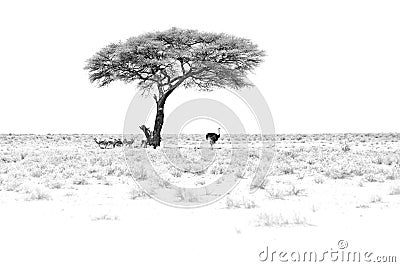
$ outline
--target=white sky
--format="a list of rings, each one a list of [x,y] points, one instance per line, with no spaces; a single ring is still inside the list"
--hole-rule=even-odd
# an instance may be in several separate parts
[[[135,92],[134,87],[120,83],[104,88],[98,88],[88,82],[88,73],[83,70],[85,60],[107,44],[149,31],[167,29],[173,26],[217,32],[224,32],[251,39],[267,52],[268,56],[264,64],[250,78],[262,91],[272,112],[277,133],[362,132],[400,132],[399,114],[400,64],[400,1],[337,0],[333,1],[286,1],[282,0],[272,1],[119,1],[58,1],[1,1],[0,8],[1,38],[0,49],[2,53],[0,63],[0,133],[122,133],[125,112]],[[176,99],[189,92],[177,92],[170,96]],[[172,109],[167,101],[166,109]]]

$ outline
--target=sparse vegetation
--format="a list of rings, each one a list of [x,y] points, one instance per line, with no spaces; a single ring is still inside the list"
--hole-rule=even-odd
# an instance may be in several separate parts
[[[303,217],[296,213],[290,217],[286,217],[281,214],[275,215],[277,214],[272,214],[264,212],[259,214],[255,222],[256,226],[266,226],[270,227],[277,226],[298,225],[309,225],[308,220],[304,217]]]
[[[382,201],[382,197],[379,195],[372,195],[369,200],[370,203],[378,203]]]
[[[391,186],[390,193],[388,194],[393,195],[400,195],[400,186],[393,186],[392,188]]]
[[[313,179],[316,184],[321,184],[325,183],[325,178],[322,177],[324,176],[315,176],[317,177],[313,177],[315,178]]]
[[[115,215],[111,215],[105,214],[104,215],[96,216],[92,217],[92,221],[101,221],[105,220],[108,221],[115,220],[119,220],[119,217]]]
[[[171,161],[175,161],[173,167],[159,150],[146,150],[158,174],[165,175],[159,178],[150,165],[146,165],[141,154],[136,152],[141,150],[135,146],[129,147],[129,162],[127,167],[123,146],[112,149],[100,149],[94,144],[92,135],[61,135],[43,136],[3,135],[0,139],[0,192],[3,201],[19,200],[48,205],[61,199],[72,203],[86,200],[89,194],[99,201],[120,198],[133,205],[141,198],[147,198],[146,193],[134,183],[133,178],[149,184],[157,190],[157,187],[170,190],[169,183],[200,187],[215,183],[219,187],[225,180],[215,180],[230,174],[242,184],[249,185],[252,175],[257,170],[260,154],[253,147],[248,157],[241,159],[237,166],[230,166],[229,140],[223,136],[218,140],[220,148],[214,150],[216,157],[208,160],[200,156],[199,149],[196,153],[193,148],[203,136],[195,135],[185,136],[181,155],[172,155]],[[344,206],[350,198],[340,199],[345,195],[369,205],[350,204],[354,209],[368,207],[372,209],[381,207],[382,196],[388,195],[383,202],[389,206],[399,200],[399,161],[400,147],[391,139],[400,137],[381,134],[376,139],[374,135],[357,136],[325,135],[278,136],[278,140],[285,139],[276,147],[279,151],[276,155],[272,166],[268,170],[269,176],[258,186],[259,190],[253,195],[248,194],[248,188],[234,191],[217,205],[232,212],[257,212],[267,205],[275,207],[282,205],[292,206],[304,200],[308,200],[318,194],[323,194],[328,199],[338,198],[337,202]],[[302,225],[309,224],[305,218],[297,215],[284,216],[277,213],[267,213],[260,215],[260,224],[265,226]],[[199,203],[202,196],[194,195],[187,190],[182,189],[177,192],[172,191],[171,196],[177,201]],[[306,210],[316,216],[326,210],[324,204],[318,201],[312,208],[307,201]],[[211,197],[218,193],[218,189],[210,187],[200,191],[207,197]],[[344,152],[341,147],[345,140],[352,149]],[[101,214],[92,220],[114,220]],[[257,141],[257,136],[243,136],[243,140]],[[105,135],[100,139],[112,139]]]
[[[364,181],[369,182],[383,182],[384,180],[382,176],[378,174],[366,174],[363,179]]]
[[[178,201],[199,202],[198,201],[198,197],[194,195],[191,191],[187,190],[184,188],[179,188],[176,193],[176,197]]]
[[[34,187],[36,188],[31,189],[29,193],[29,196],[25,199],[28,200],[51,200],[52,198],[49,192],[48,193],[45,189],[38,187]]]
[[[244,196],[241,198],[236,198],[236,199],[229,196],[226,199],[226,208],[230,209],[231,208],[239,208],[252,209],[257,207],[257,206],[254,200],[246,197]]]
[[[129,198],[133,200],[137,199],[137,198],[146,196],[146,194],[139,188],[133,187],[135,188],[132,188],[129,192]]]

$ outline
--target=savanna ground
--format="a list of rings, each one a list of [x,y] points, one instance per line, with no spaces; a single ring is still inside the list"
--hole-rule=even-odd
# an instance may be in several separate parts
[[[180,209],[163,205],[149,198],[135,182],[131,176],[144,181],[154,173],[144,167],[130,170],[126,163],[124,148],[101,149],[94,143],[93,138],[109,138],[114,136],[95,135],[0,135],[0,249],[16,267],[26,261],[39,266],[57,264],[57,266],[84,265],[103,265],[130,266],[137,261],[151,264],[173,261],[177,264],[203,265],[210,263],[260,264],[257,254],[268,245],[275,245],[276,249],[290,248],[327,249],[334,247],[339,239],[347,239],[353,249],[370,249],[381,255],[396,255],[399,241],[400,181],[400,134],[327,134],[323,135],[277,135],[275,146],[276,153],[266,181],[254,194],[249,193],[250,178],[259,158],[256,147],[257,137],[244,137],[253,146],[244,165],[234,169],[229,164],[229,139],[224,137],[216,143],[215,160],[204,170],[193,149],[202,141],[200,136],[187,136],[180,152],[192,162],[177,169],[162,157],[162,150],[147,148],[148,155],[158,164],[153,168],[164,174],[164,179],[173,184],[187,186],[202,186],[216,180],[222,173],[229,172],[240,178],[239,184],[226,196],[214,204],[196,209]],[[177,192],[173,196],[177,205],[181,201],[197,202],[197,198]],[[157,187],[169,187],[160,179]],[[189,172],[197,168],[202,171]]]

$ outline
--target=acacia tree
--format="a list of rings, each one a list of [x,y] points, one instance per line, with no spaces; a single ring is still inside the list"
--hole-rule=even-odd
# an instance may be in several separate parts
[[[142,94],[154,97],[157,107],[154,129],[150,135],[147,127],[140,127],[146,135],[148,144],[155,148],[160,145],[162,128],[164,120],[164,108],[167,98],[179,87],[187,88],[192,87],[205,91],[209,91],[215,88],[228,88],[239,89],[251,85],[246,78],[247,74],[260,64],[265,53],[249,40],[222,33],[211,33],[175,28],[168,30],[148,33],[135,37],[131,37],[124,42],[112,43],[102,49],[89,59],[85,67],[89,72],[89,78],[91,82],[96,82],[100,88],[118,80],[128,83],[135,83]]]

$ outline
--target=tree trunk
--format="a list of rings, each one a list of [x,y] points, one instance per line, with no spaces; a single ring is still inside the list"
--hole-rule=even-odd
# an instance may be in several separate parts
[[[154,149],[159,146],[160,146],[161,142],[161,132],[164,121],[164,109],[166,98],[171,94],[169,93],[165,95],[157,101],[157,111],[154,126],[154,130],[150,132],[149,128],[148,128],[143,125],[139,127],[144,133],[146,137],[147,141],[147,145],[153,146]]]
[[[157,103],[157,111],[154,125],[153,136],[153,140],[152,146],[155,148],[159,146],[160,146],[161,140],[161,132],[164,121],[164,107],[165,101],[159,101],[159,103]]]

